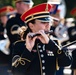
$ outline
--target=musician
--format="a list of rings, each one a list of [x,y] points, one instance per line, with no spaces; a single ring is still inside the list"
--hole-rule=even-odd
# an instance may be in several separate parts
[[[31,1],[33,0],[15,0],[15,4],[17,12],[15,17],[12,18],[7,21],[6,30],[7,28],[7,34],[11,43],[11,44],[16,41],[20,39],[21,39],[19,35],[19,31],[18,30],[20,29],[17,29],[23,26],[25,26],[25,24],[20,18],[21,14],[25,13],[23,12],[26,11],[32,7],[33,6],[31,6],[33,2]]]
[[[11,73],[8,73],[9,67],[9,52],[10,54],[9,50],[9,46],[7,45],[9,45],[9,41],[7,36],[6,33],[6,24],[8,20],[11,15],[12,14],[14,13],[9,14],[9,15],[8,17],[7,13],[15,11],[13,10],[15,9],[11,6],[5,6],[1,8],[0,9],[0,74],[3,75],[9,75]]]
[[[4,30],[6,28],[6,23],[7,23],[7,21],[9,18],[13,14],[14,8],[12,6],[4,6],[4,7],[0,8],[0,40],[3,40],[5,37],[4,37]],[[8,10],[8,11],[7,10]],[[11,12],[11,13],[10,12]],[[10,13],[10,14],[9,14]]]
[[[54,13],[49,15],[53,16],[51,17],[55,17],[53,19],[53,23],[51,27],[51,31],[52,29],[54,33],[54,35],[52,36],[57,37],[55,33],[55,30],[60,23],[60,13],[59,15],[60,11],[61,10],[57,10],[55,14]]]
[[[3,48],[3,47],[8,45],[8,42],[5,41],[8,41],[8,38],[6,34],[8,32],[6,31],[6,24],[8,20],[11,15],[14,14],[13,12],[14,11],[14,8],[12,6],[4,6],[4,7],[0,8],[0,21],[1,23],[0,23],[0,49],[4,54],[9,55],[8,51],[7,52],[5,48]],[[7,14],[11,12],[11,14]],[[2,41],[4,41],[2,42]],[[1,44],[3,44],[1,45]],[[7,45],[6,44],[7,44]]]
[[[46,3],[41,3],[43,4],[40,4],[36,6],[24,13],[21,17],[22,20],[25,21],[25,22],[28,26],[28,28],[30,32],[29,33],[28,32],[24,41],[17,41],[15,42],[13,47],[14,47],[13,51],[12,60],[12,69],[13,75],[54,75],[58,66],[63,66],[61,67],[68,66],[69,66],[71,62],[71,60],[68,55],[66,56],[64,52],[65,51],[60,51],[58,47],[55,42],[48,37],[49,33],[48,35],[48,31],[50,30],[49,26],[50,28],[49,22],[50,20],[49,15],[50,17],[49,12],[51,9],[51,5],[50,5]],[[64,62],[62,61],[65,60]],[[39,36],[36,36],[37,35]]]
[[[20,17],[22,13],[23,15],[24,11],[26,11],[32,7],[33,3],[33,1],[31,0],[15,0],[15,4],[17,12],[15,16],[8,20],[6,25],[7,33],[8,37],[10,41],[10,48],[9,46],[10,50],[10,63],[11,61],[12,48],[12,44],[16,41],[21,39],[20,35],[19,34],[21,30],[20,28],[23,26],[25,26],[25,24],[21,19]]]
[[[75,26],[73,26],[69,28],[68,28],[69,40],[71,42],[75,41],[76,39],[76,21],[74,22],[75,24]],[[74,50],[73,52],[72,50],[72,55],[73,59],[71,67],[73,71],[73,75],[76,75],[76,50]],[[76,47],[76,44],[75,45]]]

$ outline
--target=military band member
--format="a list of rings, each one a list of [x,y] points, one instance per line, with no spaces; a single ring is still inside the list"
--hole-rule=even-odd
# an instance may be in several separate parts
[[[6,24],[8,20],[11,15],[12,14],[13,14],[14,8],[11,6],[5,6],[1,8],[0,9],[0,40],[1,40],[5,39],[4,35],[4,31],[6,28]],[[9,12],[10,14],[8,14]],[[10,12],[11,12],[11,13],[10,13]]]
[[[9,42],[6,32],[7,34],[6,28],[6,24],[9,18],[13,13],[14,9],[12,6],[5,6],[1,8],[0,9],[0,49],[5,55],[9,55],[9,53],[10,53],[8,49],[9,47]],[[7,14],[10,13],[11,12],[11,14]]]
[[[51,5],[50,5],[46,3],[41,3],[43,4],[40,4],[36,6],[24,13],[21,17],[22,20],[25,21],[26,24],[28,25],[29,33],[26,33],[28,34],[24,36],[26,37],[24,41],[17,41],[14,43],[14,47],[12,57],[13,57],[12,60],[12,69],[13,75],[54,75],[58,67],[59,66],[63,67],[65,66],[69,66],[71,62],[71,60],[68,55],[66,57],[67,52],[65,55],[64,51],[60,51],[59,48],[61,47],[57,46],[57,45],[54,41],[49,38],[48,34],[50,29],[49,27],[50,27],[49,23],[50,19],[50,15],[49,12],[51,9],[52,8]]]
[[[9,75],[8,71],[9,69],[9,53],[10,55],[9,48],[9,42],[8,38],[6,34],[6,24],[8,20],[11,15],[12,13],[13,15],[14,8],[11,6],[5,6],[1,8],[0,9],[0,74],[3,75]],[[11,14],[7,14],[10,13],[11,12]],[[9,15],[9,16],[8,17],[8,15]]]
[[[10,41],[10,48],[9,46],[10,50],[10,64],[11,62],[12,47],[12,44],[16,41],[21,39],[21,35],[20,37],[19,32],[21,32],[21,29],[19,29],[23,26],[25,26],[25,24],[21,19],[20,17],[22,13],[23,15],[24,11],[26,11],[31,8],[33,4],[32,0],[15,0],[15,4],[17,12],[15,16],[8,20],[6,25],[7,33],[8,37]]]
[[[76,23],[75,21],[75,26],[73,26],[69,28],[68,29],[69,41],[71,42],[76,41]],[[73,71],[73,75],[76,75],[76,50],[74,50],[73,49],[72,54],[73,59],[71,67]],[[74,44],[75,45],[76,47],[76,44]]]
[[[20,39],[21,39],[19,35],[18,36],[19,30],[19,28],[23,26],[25,26],[25,24],[20,18],[21,14],[25,13],[23,12],[26,11],[31,8],[32,3],[31,5],[32,2],[33,4],[32,0],[15,0],[15,4],[17,11],[16,16],[8,20],[6,27],[7,31],[7,34],[11,43],[11,44],[16,41]]]

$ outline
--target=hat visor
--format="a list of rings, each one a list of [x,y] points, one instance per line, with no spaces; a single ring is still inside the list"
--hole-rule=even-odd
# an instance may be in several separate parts
[[[42,22],[50,22],[51,21],[50,17],[45,17],[41,18],[36,18]]]
[[[22,1],[26,4],[34,4],[33,1]]]
[[[59,21],[61,20],[58,18],[50,16],[50,18],[54,21],[60,22]]]

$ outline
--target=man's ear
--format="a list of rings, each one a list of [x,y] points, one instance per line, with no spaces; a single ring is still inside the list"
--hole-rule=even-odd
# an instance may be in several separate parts
[[[32,31],[34,27],[35,26],[31,23],[29,23],[29,27]]]

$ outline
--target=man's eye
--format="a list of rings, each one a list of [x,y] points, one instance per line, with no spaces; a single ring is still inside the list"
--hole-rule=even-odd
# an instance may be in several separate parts
[[[54,20],[56,22],[60,22],[58,20]]]
[[[45,24],[47,22],[42,22],[40,23]]]

